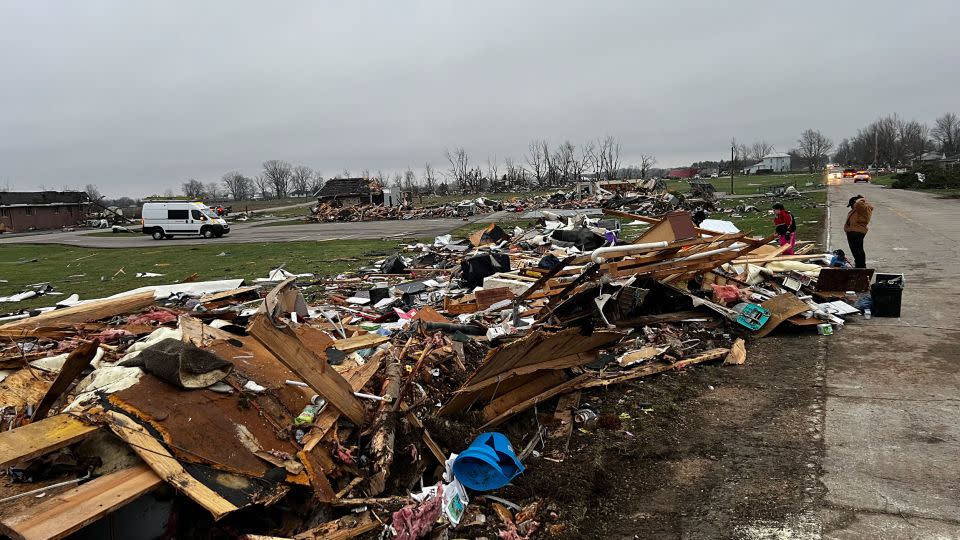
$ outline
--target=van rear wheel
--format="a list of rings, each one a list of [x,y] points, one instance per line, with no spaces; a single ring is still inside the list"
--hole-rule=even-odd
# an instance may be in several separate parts
[[[155,229],[152,234],[153,239],[158,240],[162,240],[165,236],[162,230],[163,229]]]

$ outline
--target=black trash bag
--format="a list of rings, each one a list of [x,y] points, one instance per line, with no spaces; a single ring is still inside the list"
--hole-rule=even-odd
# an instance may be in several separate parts
[[[607,240],[603,236],[595,233],[591,230],[585,227],[572,230],[556,230],[551,234],[551,238],[568,246],[574,246],[583,251],[591,251],[603,246]]]
[[[118,364],[124,367],[141,367],[146,371],[180,388],[188,389],[205,388],[225,378],[233,370],[233,364],[221,358],[208,350],[202,349],[191,343],[186,343],[176,339],[170,338],[162,340],[140,352],[136,357]]]
[[[466,259],[461,262],[462,279],[467,287],[474,288],[482,285],[484,278],[500,272],[507,272],[511,270],[510,260],[508,254],[498,253],[491,253],[489,254],[482,254]]]
[[[405,264],[399,254],[388,257],[380,267],[381,274],[401,274],[407,272]]]
[[[537,267],[543,269],[550,270],[556,267],[561,262],[559,258],[552,254],[548,252],[538,263]]]

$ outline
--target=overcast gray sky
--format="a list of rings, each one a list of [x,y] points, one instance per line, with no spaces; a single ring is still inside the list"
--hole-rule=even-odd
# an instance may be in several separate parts
[[[462,144],[478,163],[489,156],[521,158],[531,137],[577,143],[608,134],[621,138],[626,163],[651,152],[664,167],[726,156],[731,135],[748,142],[762,137],[783,152],[793,146],[800,131],[811,126],[838,140],[882,114],[893,113],[930,123],[944,111],[960,111],[960,5],[955,1],[806,2],[790,4],[766,1],[538,1],[218,2],[40,1],[0,3],[0,184],[18,190],[98,185],[105,194],[140,196],[178,187],[186,178],[214,181],[230,169],[256,175],[265,159],[281,159],[309,165],[329,177],[346,168],[352,171],[444,165],[443,148]]]

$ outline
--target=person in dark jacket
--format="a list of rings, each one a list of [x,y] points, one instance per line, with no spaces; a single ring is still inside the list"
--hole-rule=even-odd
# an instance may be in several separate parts
[[[858,195],[849,199],[848,204],[849,212],[844,227],[851,253],[854,258],[856,268],[866,268],[866,257],[864,249],[864,241],[872,215],[874,207],[868,203],[862,195]]]
[[[772,206],[775,213],[774,221],[775,231],[779,238],[779,245],[782,246],[789,244],[789,248],[783,253],[787,255],[793,255],[796,242],[796,225],[793,214],[786,210],[782,203],[777,203]]]

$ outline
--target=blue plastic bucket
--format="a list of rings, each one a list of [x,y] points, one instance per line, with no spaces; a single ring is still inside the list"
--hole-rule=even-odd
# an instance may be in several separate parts
[[[468,448],[458,455],[453,464],[453,472],[455,476],[464,486],[477,491],[484,491],[496,489],[504,486],[524,470],[507,438],[499,433],[492,432],[479,435]]]

